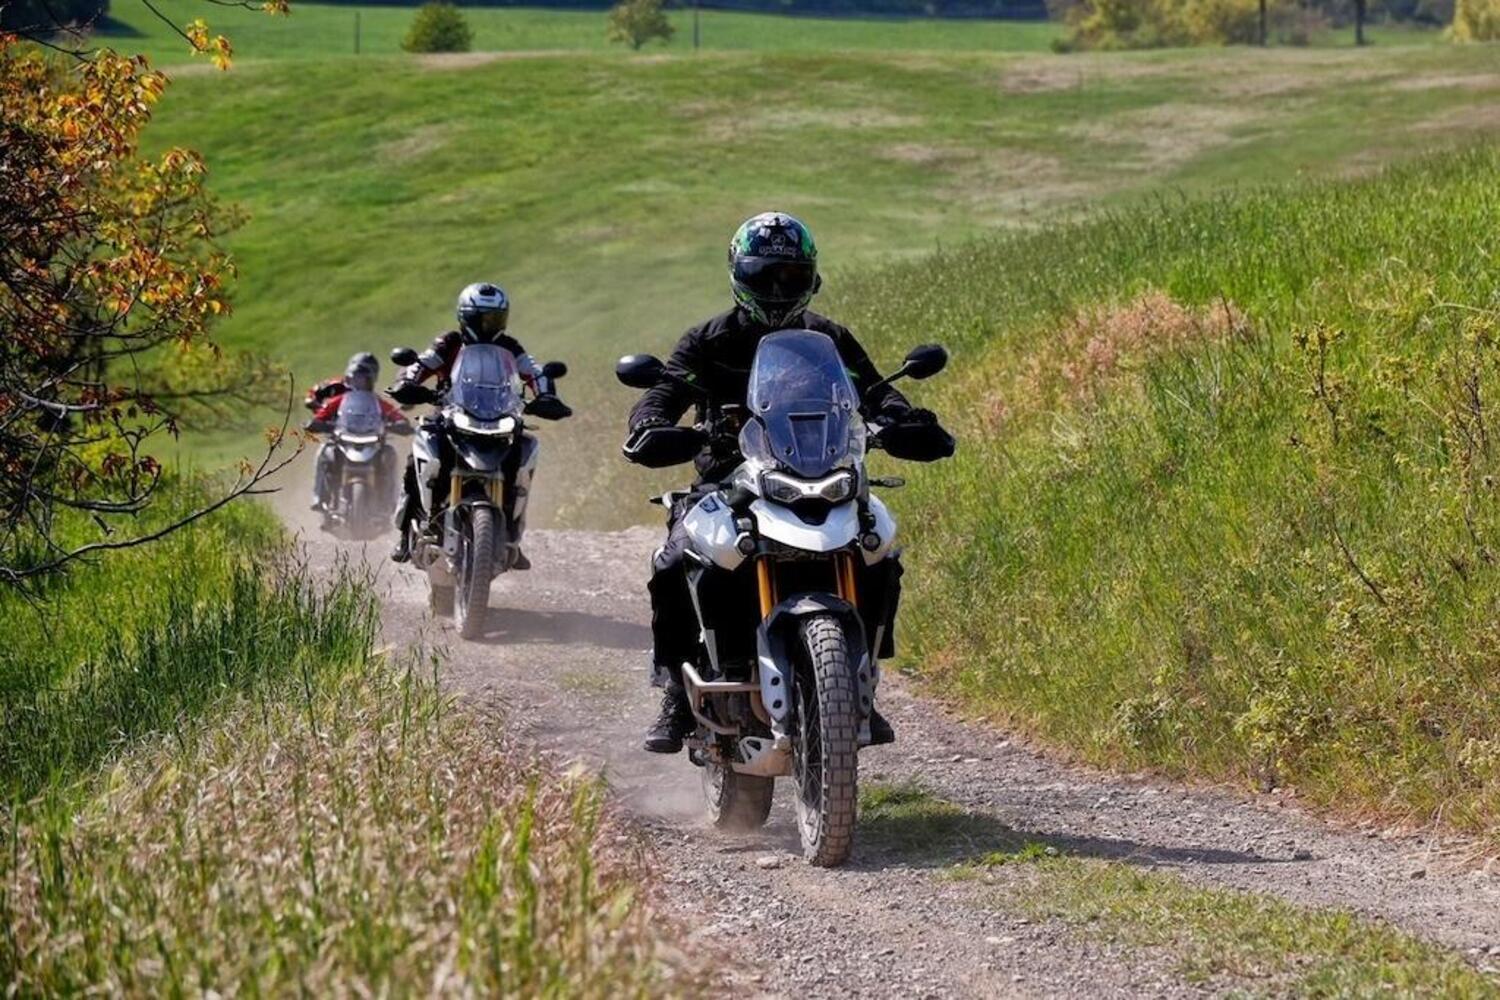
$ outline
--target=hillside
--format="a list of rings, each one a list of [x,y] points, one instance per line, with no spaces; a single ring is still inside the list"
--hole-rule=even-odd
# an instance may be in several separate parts
[[[1500,807],[1499,515],[1494,400],[1500,392],[1500,155],[1491,148],[1435,159],[1360,182],[1329,182],[1136,210],[1079,225],[981,243],[844,284],[840,310],[891,353],[918,337],[949,343],[956,361],[937,402],[964,442],[956,461],[917,472],[900,505],[907,523],[922,523],[906,615],[910,665],[936,689],[959,698],[976,713],[1024,728],[1100,764],[1225,778],[1420,823],[1439,820],[1495,839]]]
[[[350,352],[427,338],[448,323],[455,289],[482,275],[499,277],[513,292],[515,327],[535,354],[565,358],[575,369],[566,387],[581,414],[565,434],[550,431],[541,502],[572,523],[609,526],[642,516],[638,505],[617,503],[623,467],[615,458],[615,440],[629,396],[609,377],[613,358],[628,349],[666,351],[677,331],[724,305],[723,242],[740,219],[771,204],[801,214],[819,235],[832,291],[856,279],[860,266],[891,257],[913,257],[999,228],[1036,227],[1100,206],[1123,206],[1163,192],[1195,192],[1296,176],[1360,173],[1421,148],[1457,144],[1492,131],[1499,83],[1491,50],[1411,47],[1374,52],[1182,52],[1073,58],[948,52],[787,54],[705,53],[696,58],[591,54],[247,61],[227,74],[184,69],[164,100],[153,141],[192,144],[206,153],[216,191],[247,209],[251,220],[230,241],[242,271],[225,340],[282,358],[306,381],[338,369]],[[238,439],[222,439],[217,455],[233,453]]]

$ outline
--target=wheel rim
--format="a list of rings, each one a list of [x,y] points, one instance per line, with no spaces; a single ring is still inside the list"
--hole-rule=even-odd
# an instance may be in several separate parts
[[[473,575],[472,534],[466,523],[459,532],[459,583],[456,604],[456,618],[461,627],[468,620],[470,591]]]
[[[794,772],[797,789],[797,815],[804,839],[810,841],[816,839],[820,828],[822,809],[822,740],[815,693],[807,691],[806,681],[798,680],[797,691],[798,739],[794,748]]]
[[[702,781],[704,793],[710,807],[717,814],[722,807],[725,776],[723,766],[711,762],[704,764]]]

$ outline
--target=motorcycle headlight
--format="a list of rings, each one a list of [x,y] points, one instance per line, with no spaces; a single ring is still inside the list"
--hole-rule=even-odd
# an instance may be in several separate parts
[[[455,428],[466,433],[481,435],[503,435],[513,433],[517,421],[511,416],[505,416],[493,421],[487,421],[476,419],[464,411],[455,409],[450,415]]]
[[[378,434],[370,434],[366,435],[347,433],[342,433],[337,436],[341,442],[354,446],[366,446],[380,443],[381,438]]]
[[[821,500],[831,503],[839,503],[848,499],[854,494],[857,484],[857,476],[853,471],[845,469],[816,480],[805,480],[780,472],[769,471],[762,475],[761,493],[763,497],[775,503],[790,504],[805,500]]]

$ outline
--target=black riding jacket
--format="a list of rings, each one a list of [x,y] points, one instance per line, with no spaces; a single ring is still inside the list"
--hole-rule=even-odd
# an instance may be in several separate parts
[[[632,432],[649,419],[675,424],[695,403],[700,421],[714,408],[745,403],[751,366],[761,338],[782,329],[808,329],[831,336],[861,398],[864,416],[898,416],[912,408],[903,395],[889,384],[868,395],[868,389],[882,377],[849,329],[809,310],[773,328],[758,322],[738,306],[684,332],[666,366],[672,374],[702,387],[710,397],[707,406],[685,386],[666,380],[645,391],[630,412],[629,425]],[[701,481],[718,481],[742,460],[737,451],[711,444],[694,461]]]

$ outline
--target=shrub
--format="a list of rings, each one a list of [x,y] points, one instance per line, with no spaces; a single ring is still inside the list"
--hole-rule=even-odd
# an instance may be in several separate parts
[[[402,42],[403,49],[409,52],[433,53],[438,52],[468,52],[472,45],[472,32],[465,19],[456,6],[444,0],[433,0],[419,9],[408,32]]]
[[[633,50],[638,50],[649,41],[659,38],[664,42],[669,41],[675,30],[667,18],[663,8],[662,0],[622,0],[610,10],[608,22],[608,36],[611,41],[627,42]]]
[[[1060,51],[1140,49],[1201,45],[1256,44],[1260,39],[1259,0],[1082,0],[1070,8],[1065,19],[1071,31],[1053,46]],[[1268,27],[1276,36],[1304,42],[1311,25],[1297,21],[1300,9],[1272,0],[1268,4]]]
[[[1453,40],[1463,42],[1500,40],[1500,0],[1457,0],[1449,36]]]

